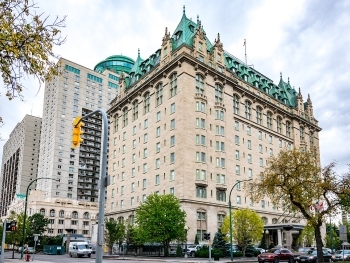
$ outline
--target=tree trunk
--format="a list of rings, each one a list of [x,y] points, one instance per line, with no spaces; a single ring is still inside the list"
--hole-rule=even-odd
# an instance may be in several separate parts
[[[317,258],[319,263],[322,262],[324,262],[323,253],[323,249],[322,251],[323,244],[321,234],[321,230],[322,222],[318,222],[318,223],[315,227],[315,236],[317,251]]]

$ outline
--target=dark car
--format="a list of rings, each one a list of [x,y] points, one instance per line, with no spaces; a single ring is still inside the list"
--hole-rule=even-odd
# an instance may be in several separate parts
[[[343,257],[345,262],[346,261],[350,260],[350,250],[339,250],[337,251],[336,251],[332,257],[332,260],[335,262],[339,261],[343,261]]]
[[[296,257],[296,261],[301,263],[306,262],[312,263],[317,262],[317,250],[308,250],[306,254],[302,255],[298,255],[300,256]],[[323,252],[324,262],[328,262],[332,259],[332,255],[326,250],[323,250]]]
[[[96,245],[94,245],[90,244],[89,246],[91,250],[91,253],[94,254],[96,253]]]
[[[272,262],[277,263],[280,261],[286,261],[290,263],[294,263],[294,257],[293,253],[290,250],[283,248],[279,249],[271,249],[266,252],[262,253],[259,255],[258,256],[258,260],[260,263],[267,262]]]

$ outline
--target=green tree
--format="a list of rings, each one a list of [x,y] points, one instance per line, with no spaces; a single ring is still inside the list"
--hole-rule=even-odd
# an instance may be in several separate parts
[[[118,235],[117,227],[118,223],[112,218],[105,218],[105,242],[107,246],[109,255],[110,254],[112,254],[113,245],[117,242],[119,236]]]
[[[215,235],[212,246],[213,248],[221,251],[221,255],[223,255],[227,254],[227,251],[229,248],[225,239],[225,235],[223,234],[222,233],[220,228],[218,231],[218,232],[215,233]]]
[[[340,247],[342,242],[339,237],[339,231],[338,227],[334,224],[331,224],[327,223],[326,226],[326,231],[325,242],[325,246],[329,248],[336,249]],[[349,236],[348,239],[349,241]],[[349,227],[348,225],[347,227]]]
[[[34,234],[38,234],[39,236],[43,235],[46,230],[47,230],[47,226],[49,223],[49,219],[47,218],[45,218],[45,216],[39,213],[32,214],[34,215],[28,217],[29,228],[27,232],[27,237],[33,239],[34,235]]]
[[[297,240],[299,244],[304,247],[311,247],[313,243],[315,235],[314,227],[309,223],[307,223],[305,227],[301,232],[301,233],[298,238],[298,240]]]
[[[65,21],[66,17],[60,18],[56,17],[53,21],[49,21],[49,16],[45,16],[37,13],[38,8],[33,0],[0,0],[0,73],[4,83],[4,86],[7,90],[6,95],[10,100],[18,96],[22,97],[21,93],[24,87],[20,80],[27,76],[33,76],[40,82],[50,81],[54,75],[59,74],[59,69],[55,61],[58,57],[53,51],[53,47],[62,45],[66,39],[61,36],[61,28],[65,27]]]
[[[323,262],[321,227],[327,215],[335,213],[342,205],[341,195],[350,195],[350,173],[339,176],[334,171],[335,163],[331,163],[322,169],[319,165],[318,154],[316,150],[293,149],[293,150],[281,150],[278,155],[269,159],[267,167],[251,185],[250,190],[250,194],[255,201],[259,201],[265,198],[269,198],[274,206],[296,216],[300,216],[306,219],[314,228],[318,259]],[[310,206],[314,208],[310,212]]]
[[[196,233],[195,238],[194,244],[197,245],[199,244],[199,241],[198,236]]]
[[[23,225],[24,219],[24,213],[17,214],[13,211],[10,211],[10,214],[8,218],[8,222],[15,221],[16,221],[16,231],[12,231],[8,233],[7,233],[5,241],[8,244],[10,244],[14,246],[21,246],[22,244]],[[26,227],[27,231],[29,228],[29,224],[27,220],[26,222]],[[13,253],[12,258],[14,258],[14,250],[13,248]],[[25,242],[27,239],[27,235],[25,235]]]
[[[245,256],[245,252],[247,247],[250,243],[257,243],[261,238],[263,234],[264,224],[260,216],[255,212],[247,208],[232,212],[232,238],[236,241],[238,246],[242,248],[243,256]],[[229,242],[230,224],[230,219],[228,214],[224,219],[221,229],[222,234],[224,234],[226,241]]]
[[[159,195],[155,193],[150,195],[149,195],[145,202],[140,205],[136,210],[136,216],[135,221],[138,226],[138,237],[144,242],[149,242],[162,243],[164,247],[165,256],[169,256],[169,246],[170,242],[180,239],[184,240],[185,236],[185,232],[184,230],[186,213],[181,210],[179,201],[174,195]]]

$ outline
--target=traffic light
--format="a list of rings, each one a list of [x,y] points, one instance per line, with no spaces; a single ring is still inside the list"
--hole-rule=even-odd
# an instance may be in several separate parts
[[[210,240],[210,233],[204,233],[204,239],[206,240]]]
[[[80,128],[85,125],[83,124],[85,123],[81,122],[81,116],[77,116],[73,121],[73,125],[72,140],[72,148],[75,148],[80,145],[81,142],[83,142],[83,140],[81,136],[83,133],[82,129]]]
[[[16,221],[10,221],[12,222],[8,222],[6,225],[6,230],[7,232],[16,231]]]

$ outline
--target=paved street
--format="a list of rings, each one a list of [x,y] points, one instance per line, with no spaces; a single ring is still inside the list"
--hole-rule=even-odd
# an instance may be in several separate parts
[[[209,262],[208,259],[190,258],[179,258],[147,257],[139,257],[135,258],[128,255],[124,257],[124,259],[122,255],[117,258],[116,257],[112,258],[104,259],[102,263],[109,263],[118,262],[122,261],[126,263],[140,263],[140,261],[157,262],[184,263],[205,263]],[[95,261],[94,254],[92,258],[70,258],[68,254],[62,255],[56,255],[34,254],[34,261],[41,263],[50,263],[75,262],[94,263]],[[22,263],[26,261],[20,259],[20,254],[15,252],[15,259],[12,259],[12,252],[5,252],[5,263]],[[235,263],[242,262],[257,262],[256,257],[251,259],[244,259],[246,260],[236,259],[234,261]],[[229,258],[222,258],[219,262],[230,262]]]

